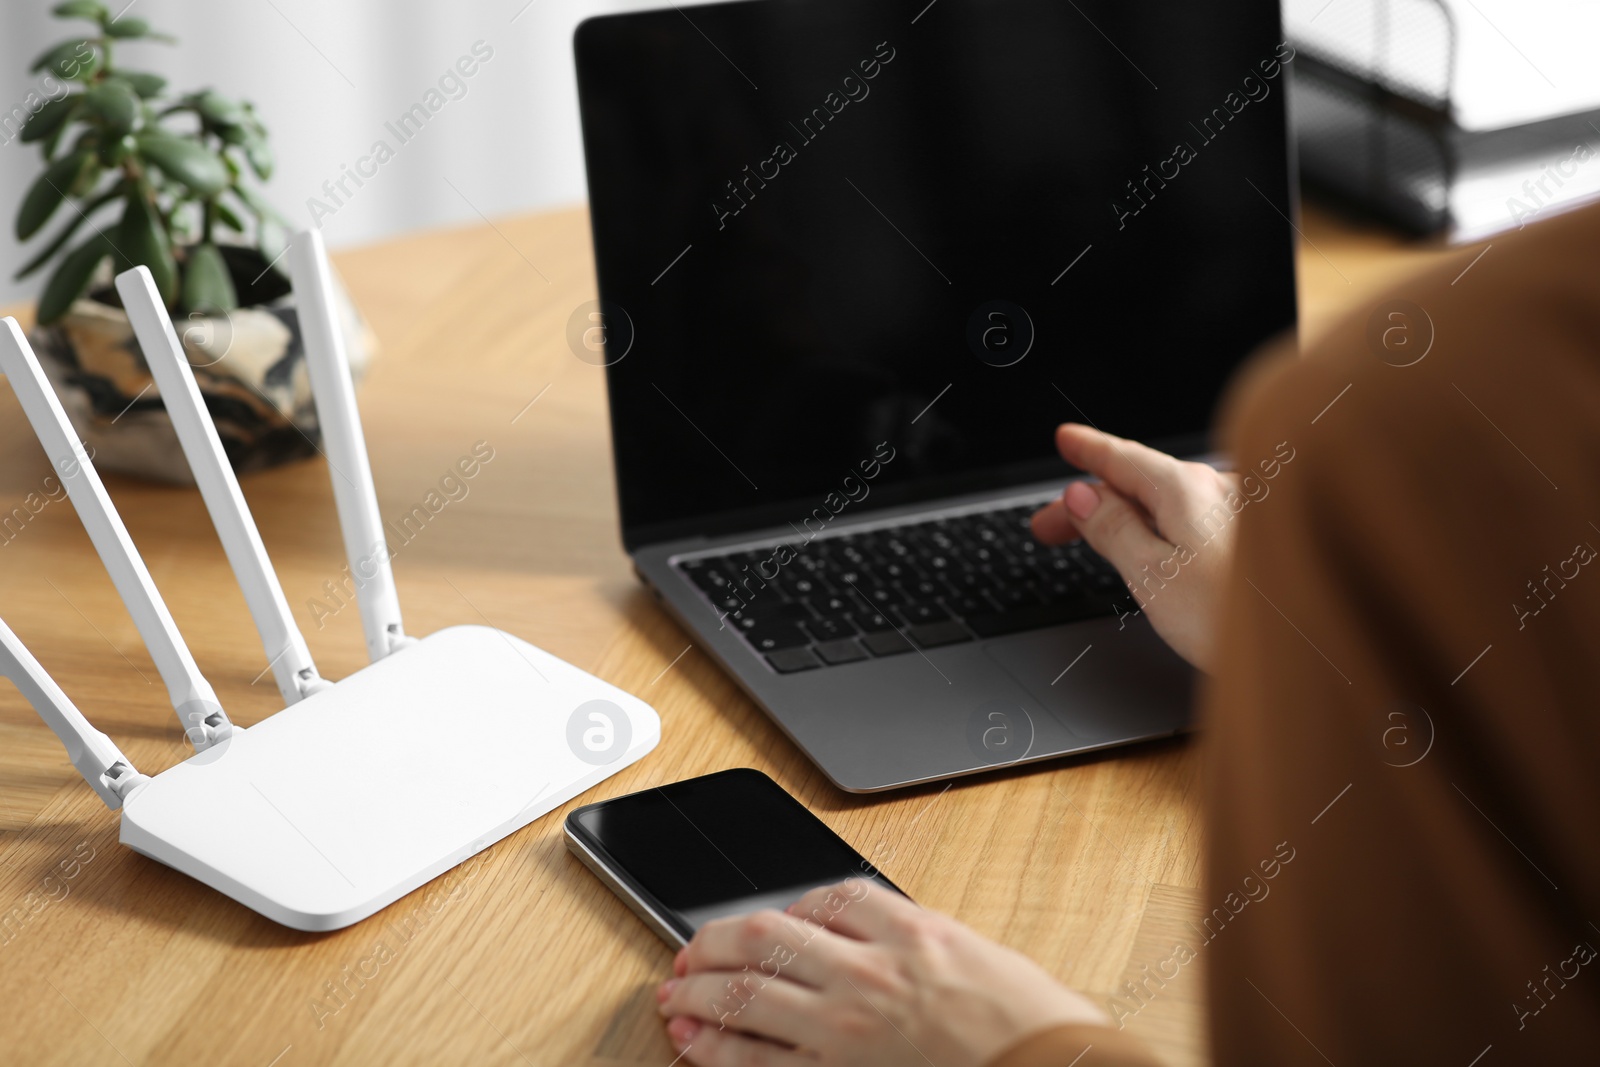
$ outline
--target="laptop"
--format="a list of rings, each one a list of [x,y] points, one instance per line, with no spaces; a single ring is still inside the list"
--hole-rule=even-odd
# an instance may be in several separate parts
[[[605,365],[623,543],[641,579],[692,637],[841,790],[872,792],[1171,736],[1189,727],[1193,672],[1160,642],[1117,572],[1082,544],[1048,548],[1031,538],[1027,519],[1076,475],[1054,452],[1054,427],[1079,421],[1186,456],[1208,455],[1207,429],[1225,383],[1248,352],[1295,324],[1291,181],[1284,106],[1288,61],[1275,0],[1178,5],[1088,0],[749,0],[594,17],[578,26],[574,41],[600,301],[575,313],[568,333],[581,357]]]

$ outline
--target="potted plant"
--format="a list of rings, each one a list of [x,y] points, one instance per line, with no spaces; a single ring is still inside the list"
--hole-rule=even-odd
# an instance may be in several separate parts
[[[123,68],[119,52],[128,41],[173,42],[139,17],[113,14],[100,0],[67,0],[52,9],[62,19],[87,21],[93,29],[44,51],[31,70],[60,80],[22,128],[20,140],[39,145],[46,166],[17,207],[16,236],[23,242],[42,235],[54,220],[57,228],[17,277],[51,268],[40,294],[32,342],[79,433],[101,467],[176,481],[193,480],[110,278],[139,264],[148,267],[164,299],[235,469],[242,472],[313,453],[318,432],[287,278],[281,267],[288,225],[246,181],[269,179],[274,166],[266,131],[251,105],[208,89],[181,95],[169,94],[164,77]],[[362,369],[371,338],[346,298],[341,309],[353,370]]]

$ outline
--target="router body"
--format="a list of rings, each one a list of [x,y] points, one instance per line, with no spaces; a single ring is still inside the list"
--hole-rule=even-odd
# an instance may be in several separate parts
[[[128,847],[190,876],[284,926],[310,931],[334,930],[359,921],[646,755],[659,741],[659,717],[645,702],[503,631],[479,625],[454,626],[420,639],[405,635],[332,295],[333,282],[318,233],[298,234],[289,257],[306,355],[351,573],[362,577],[355,589],[371,664],[335,684],[319,675],[295,622],[150,274],[143,266],[117,276],[120,295],[249,607],[286,708],[247,730],[233,724],[199,671],[86,454],[14,319],[0,322],[0,363],[161,673],[196,755],[154,776],[145,776],[83,716],[10,630],[0,621],[0,666],[62,741],[75,767],[110,808],[122,810],[120,838]]]
[[[654,748],[659,732],[657,716],[646,704],[516,637],[481,626],[458,626],[436,632],[245,730],[236,726],[229,740],[157,775],[124,800],[120,838],[124,844],[225,893],[278,923],[302,930],[333,930],[360,920],[591,787]],[[572,712],[597,699],[609,705],[604,726],[578,717],[584,731],[614,732],[604,750],[622,744],[615,761],[601,766],[581,758],[568,742]]]

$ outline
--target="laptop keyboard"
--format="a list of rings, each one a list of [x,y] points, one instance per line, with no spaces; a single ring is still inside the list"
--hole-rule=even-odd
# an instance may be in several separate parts
[[[1035,541],[1028,525],[1034,506],[1020,506],[787,543],[794,554],[783,567],[772,562],[776,546],[677,560],[676,567],[725,617],[724,624],[738,630],[748,645],[780,673],[837,665],[1030,630],[1114,613],[1127,591],[1114,568],[1082,542],[1052,548]]]

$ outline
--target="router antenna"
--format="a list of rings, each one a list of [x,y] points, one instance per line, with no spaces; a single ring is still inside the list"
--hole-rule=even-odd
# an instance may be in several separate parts
[[[405,635],[385,536],[340,325],[335,314],[334,283],[320,231],[310,230],[295,235],[287,254],[298,319],[330,473],[338,515],[370,659],[375,661],[415,641]]]
[[[5,623],[0,619],[0,674],[11,680],[67,749],[70,760],[85,780],[112,810],[120,809],[124,799],[137,787],[151,780],[136,771],[131,763],[107,736],[92,726]]]
[[[203,399],[190,366],[147,267],[140,266],[116,276],[116,286],[233,571],[255,623],[276,682],[287,705],[333,684],[319,677],[305,641],[296,623]]]
[[[234,730],[214,692],[197,667],[127,531],[18,324],[7,316],[0,325],[0,364],[40,442],[66,488],[81,521],[152,656],[189,739],[200,752],[226,739]]]

